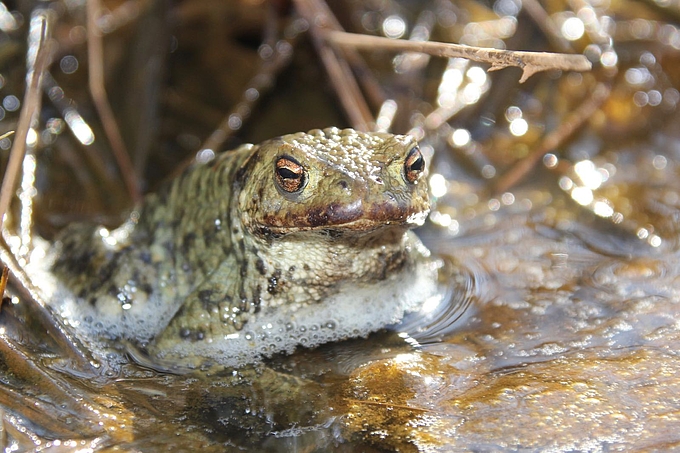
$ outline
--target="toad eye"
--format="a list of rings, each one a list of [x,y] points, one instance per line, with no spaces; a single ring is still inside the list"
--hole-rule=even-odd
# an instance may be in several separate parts
[[[410,151],[405,160],[404,167],[404,176],[406,180],[410,183],[415,183],[419,179],[425,168],[425,162],[423,157],[418,147],[413,147]]]
[[[282,156],[277,159],[275,166],[275,178],[279,186],[285,191],[290,193],[297,192],[303,189],[307,182],[306,172],[303,166],[293,158],[288,156]]]

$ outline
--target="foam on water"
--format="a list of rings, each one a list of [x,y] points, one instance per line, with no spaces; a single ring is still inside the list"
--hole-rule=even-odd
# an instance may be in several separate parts
[[[209,341],[183,342],[159,355],[160,359],[164,357],[171,358],[208,357],[223,365],[236,367],[255,362],[279,352],[291,353],[298,346],[313,347],[326,343],[356,337],[364,337],[375,331],[400,321],[406,313],[417,310],[429,298],[435,297],[443,293],[438,284],[437,277],[441,262],[435,260],[422,263],[413,270],[403,271],[384,281],[363,287],[349,283],[340,288],[337,294],[318,304],[311,305],[292,313],[282,309],[261,312],[251,318],[242,332]]]
[[[442,265],[439,260],[421,259],[418,264],[393,275],[386,280],[365,286],[349,283],[339,288],[338,293],[317,304],[307,306],[292,313],[284,307],[263,310],[250,318],[243,330],[235,334],[193,342],[179,340],[176,346],[158,353],[159,359],[166,364],[187,362],[200,363],[195,357],[204,357],[226,366],[237,367],[257,362],[276,353],[285,352],[290,353],[298,346],[313,347],[329,342],[355,337],[365,337],[370,333],[400,321],[406,313],[418,310],[424,302],[435,297],[443,297],[445,291],[438,286],[438,272]],[[138,344],[146,343],[162,331],[175,313],[181,301],[171,305],[157,297],[124,311],[116,302],[97,307],[77,298],[61,285],[49,271],[52,259],[46,257],[31,265],[29,271],[37,280],[51,306],[63,318],[65,323],[75,329],[78,336],[92,347],[102,346],[110,353],[105,340],[125,339]],[[422,245],[417,244],[418,253],[429,254]],[[102,307],[114,307],[108,311]]]
[[[173,303],[158,297],[153,297],[146,301],[140,301],[126,309],[116,300],[101,300],[95,306],[77,297],[60,282],[50,270],[60,250],[53,248],[48,248],[42,259],[29,261],[26,270],[54,312],[61,317],[66,325],[74,329],[76,335],[87,343],[95,347],[99,343],[98,339],[111,340],[123,338],[137,342],[146,342],[158,334],[168,323],[182,301]]]

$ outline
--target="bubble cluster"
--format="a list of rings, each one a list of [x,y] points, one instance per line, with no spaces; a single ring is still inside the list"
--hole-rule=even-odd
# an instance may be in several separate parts
[[[441,297],[442,289],[438,282],[438,270],[444,264],[435,260],[423,260],[413,267],[409,267],[381,282],[360,286],[348,283],[338,288],[338,292],[321,302],[292,311],[286,307],[269,307],[253,315],[239,332],[198,341],[187,341],[179,337],[175,345],[157,354],[165,362],[177,361],[179,366],[184,359],[206,358],[229,367],[239,367],[258,362],[277,353],[291,353],[299,346],[312,348],[322,344],[354,337],[364,337],[372,332],[401,321],[405,314],[418,310],[429,299]],[[149,344],[167,326],[179,307],[159,297],[151,297],[141,303],[136,303],[127,308],[109,300],[98,300],[93,304],[75,297],[58,283],[48,270],[54,257],[49,256],[44,260],[30,265],[32,275],[39,275],[51,304],[67,325],[75,329],[78,335],[96,350],[99,346],[102,358],[109,352],[107,341],[127,340],[139,345]]]
[[[322,344],[354,337],[364,337],[375,331],[400,321],[406,313],[419,309],[425,301],[438,295],[441,290],[437,281],[438,269],[442,263],[433,261],[411,269],[407,269],[380,283],[362,286],[348,284],[338,289],[338,293],[318,304],[307,306],[293,313],[283,308],[264,310],[249,320],[243,331],[208,341],[194,342],[179,342],[172,348],[159,354],[159,358],[169,360],[196,357],[208,357],[223,365],[239,367],[257,362],[276,353],[291,353],[299,346],[312,348]]]

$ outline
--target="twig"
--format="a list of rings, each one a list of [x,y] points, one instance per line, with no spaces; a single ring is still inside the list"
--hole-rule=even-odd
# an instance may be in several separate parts
[[[8,269],[10,278],[20,297],[26,305],[30,317],[38,323],[50,336],[67,356],[82,372],[94,372],[98,365],[76,338],[71,335],[45,304],[39,289],[35,287],[20,265],[16,260],[4,238],[0,238],[0,262]]]
[[[507,172],[497,180],[494,189],[494,193],[501,193],[505,192],[524,178],[543,157],[548,152],[556,148],[570,136],[588,120],[597,110],[608,97],[610,93],[610,87],[600,82],[595,88],[591,96],[587,99],[563,121],[557,129],[546,135],[540,145],[535,149],[529,155],[518,162]]]
[[[225,140],[241,127],[243,120],[249,115],[257,101],[262,97],[262,92],[270,88],[275,75],[290,63],[293,54],[292,45],[286,40],[278,41],[276,31],[278,27],[278,18],[271,4],[267,12],[264,44],[268,44],[274,53],[271,57],[263,59],[257,72],[249,81],[240,101],[225,117],[200,148],[216,151],[220,150]],[[251,96],[253,90],[257,92],[258,96]],[[237,125],[232,123],[237,120]],[[282,46],[288,44],[287,48]]]
[[[555,48],[561,52],[568,53],[573,53],[574,50],[570,43],[560,33],[555,23],[540,3],[536,0],[522,0],[522,9],[527,12],[534,22],[541,30]]]
[[[106,94],[104,72],[104,59],[102,37],[97,25],[97,17],[102,8],[99,0],[87,0],[87,7],[88,64],[89,82],[89,87],[95,107],[100,117],[114,156],[118,164],[122,178],[133,202],[138,202],[141,198],[140,189],[133,166]]]
[[[583,55],[503,50],[468,46],[448,43],[432,42],[418,42],[336,31],[326,31],[325,36],[329,43],[339,46],[348,46],[356,48],[382,49],[387,50],[421,52],[436,56],[452,58],[458,57],[491,64],[490,72],[512,66],[521,68],[523,72],[520,82],[524,82],[535,73],[548,70],[589,71],[592,67],[590,61]]]
[[[343,54],[345,58],[353,70],[353,74],[357,79],[363,90],[366,95],[367,100],[377,109],[385,102],[386,96],[382,87],[360,54],[355,49],[349,48],[345,48]],[[315,0],[308,0],[307,2],[314,10],[313,15],[309,16],[304,16],[309,23],[321,24],[325,29],[340,31],[345,31],[329,7],[327,1]]]
[[[0,276],[0,299],[3,299],[7,285],[9,276],[9,268],[5,266],[3,266],[1,275]]]
[[[47,16],[43,16],[37,53],[25,94],[23,102],[7,167],[0,191],[0,225],[4,223],[6,213],[14,193],[17,179],[26,152],[27,136],[34,120],[40,112],[41,98],[41,86],[43,74],[50,62],[53,47],[50,43],[49,36],[50,30],[47,23]]]
[[[53,146],[58,149],[60,154],[65,158],[66,162],[72,162],[71,167],[76,174],[86,174],[85,168],[88,168],[93,173],[89,178],[105,185],[107,191],[119,186],[119,179],[115,172],[112,172],[101,157],[101,148],[97,147],[95,142],[90,145],[86,145],[80,138],[75,141],[81,145],[79,149],[82,150],[82,158],[69,159],[72,151],[67,151],[67,146],[65,141],[56,141]],[[44,92],[48,97],[54,106],[65,119],[70,115],[75,115],[80,116],[76,101],[64,94],[57,96],[52,95],[51,93],[64,93],[53,77],[50,71],[45,71],[42,83]],[[76,135],[71,123],[66,121],[67,126],[71,129],[73,135]],[[85,183],[84,187],[85,191],[91,190]]]
[[[293,54],[293,42],[296,36],[279,40],[276,31],[278,27],[278,22],[275,10],[270,7],[266,21],[263,43],[269,45],[274,52],[271,57],[263,59],[256,73],[247,83],[240,100],[230,112],[224,116],[220,115],[220,121],[218,126],[204,142],[199,150],[211,150],[215,152],[221,150],[225,141],[239,129],[265,91],[271,89],[275,76],[291,62]],[[203,116],[206,122],[213,122],[210,117],[215,116],[210,107],[201,104],[192,99],[185,99],[181,94],[170,92],[165,95],[165,102],[172,107],[184,104],[181,109],[185,114],[188,110],[191,116],[198,117]],[[196,160],[196,154],[178,164],[168,177],[168,180],[178,176],[190,165]],[[231,121],[238,121],[236,125]],[[197,113],[191,113],[194,109]],[[256,97],[252,93],[257,93]]]
[[[329,47],[323,37],[326,29],[318,23],[319,13],[324,13],[318,9],[313,0],[295,0],[296,9],[309,24],[313,42],[339,99],[348,117],[353,128],[363,131],[368,131],[373,128],[374,118],[363,96],[355,78],[346,60],[340,59],[333,49]],[[336,33],[345,33],[339,31]]]

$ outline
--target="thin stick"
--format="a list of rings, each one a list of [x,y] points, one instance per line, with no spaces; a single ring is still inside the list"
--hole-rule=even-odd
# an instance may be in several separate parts
[[[356,77],[364,92],[368,101],[377,109],[385,102],[386,96],[380,84],[360,54],[354,49],[350,48],[346,48],[342,54],[353,70],[352,74]],[[345,31],[329,7],[327,1],[315,0],[307,0],[308,8],[312,7],[314,11],[312,17],[314,22],[311,22],[309,17],[305,18],[312,23],[319,24],[320,20],[323,27],[330,30],[341,31]]]
[[[373,116],[368,107],[350,68],[344,60],[340,60],[331,48],[322,44],[318,48],[319,54],[344,109],[347,114],[354,129],[366,132],[370,131],[374,122]]]
[[[133,166],[106,94],[104,72],[104,59],[102,37],[97,25],[97,17],[102,8],[100,0],[88,0],[86,9],[87,15],[88,56],[89,87],[95,107],[100,117],[114,156],[118,164],[123,181],[131,198],[135,203],[141,200],[140,189]]]
[[[267,11],[264,43],[270,46],[275,53],[269,58],[263,59],[255,75],[249,80],[239,103],[227,114],[201,147],[201,149],[210,149],[216,152],[221,149],[226,139],[232,135],[236,130],[240,129],[242,123],[250,113],[258,100],[262,98],[262,93],[271,87],[271,82],[280,71],[290,63],[293,53],[292,46],[286,51],[277,50],[279,43],[290,42],[285,40],[279,41],[276,32],[278,28],[278,17],[271,4]],[[231,125],[232,117],[237,119],[241,122],[236,128]],[[256,90],[259,95],[255,98],[249,97],[248,93],[252,90]],[[242,112],[249,112],[245,116]]]
[[[524,178],[543,157],[548,152],[556,148],[584,124],[597,110],[608,97],[610,93],[610,87],[600,82],[594,89],[592,95],[588,98],[562,122],[558,128],[546,135],[540,145],[535,149],[529,155],[518,162],[507,172],[499,178],[494,187],[494,193],[501,193],[505,192]]]
[[[49,42],[49,29],[46,16],[43,16],[43,20],[35,63],[26,89],[13,144],[4,178],[0,190],[0,224],[4,223],[6,213],[8,209],[13,195],[20,170],[26,151],[26,144],[28,133],[35,117],[39,114],[41,102],[41,90],[42,76],[50,62],[53,48]]]
[[[351,69],[345,60],[339,58],[332,48],[328,46],[323,38],[324,30],[317,20],[319,12],[312,0],[295,0],[296,9],[309,23],[313,41],[316,48],[336,93],[353,128],[362,131],[368,131],[372,129],[374,121],[373,116],[363,96]],[[338,31],[337,33],[346,33]]]
[[[514,51],[475,47],[448,43],[432,42],[419,42],[386,38],[382,37],[336,31],[325,31],[325,37],[331,44],[348,47],[420,52],[436,56],[451,58],[458,57],[491,64],[490,72],[512,66],[521,68],[523,72],[520,82],[526,81],[529,77],[538,72],[547,70],[588,71],[592,68],[590,61],[582,55],[536,52]]]
[[[95,373],[98,366],[99,366],[77,339],[71,335],[46,305],[39,289],[35,287],[20,265],[16,260],[4,238],[0,238],[0,261],[9,271],[9,276],[19,296],[26,305],[29,315],[40,324],[69,359],[84,372]]]
[[[573,48],[569,42],[560,33],[555,23],[543,7],[538,0],[522,0],[522,9],[527,12],[534,22],[546,36],[552,45],[561,52],[570,53],[574,52]]]
[[[5,291],[7,286],[9,275],[9,268],[5,266],[3,266],[1,275],[0,276],[0,300],[4,298]],[[1,309],[1,304],[0,307]]]

